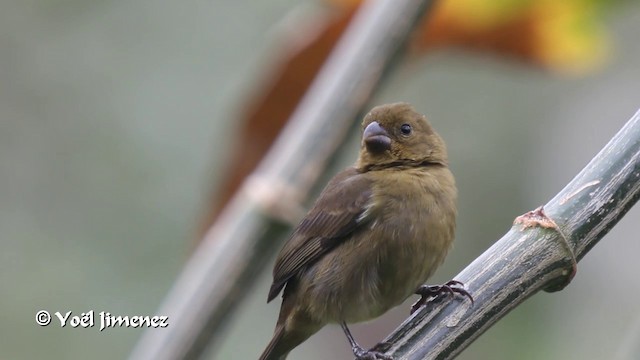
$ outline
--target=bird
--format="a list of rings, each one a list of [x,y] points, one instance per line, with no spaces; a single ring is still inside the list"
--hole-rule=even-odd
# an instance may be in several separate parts
[[[358,157],[354,165],[340,172],[330,180],[302,221],[297,225],[277,256],[267,302],[271,301],[282,292],[282,303],[272,339],[262,354],[259,360],[284,360],[290,351],[329,323],[340,324],[358,360],[392,359],[389,355],[363,348],[356,342],[347,325],[376,318],[414,294],[423,296],[412,308],[412,312],[432,297],[444,293],[459,293],[473,299],[467,291],[457,286],[463,284],[454,280],[442,285],[423,285],[443,261],[454,240],[457,211],[457,190],[453,175],[449,169],[445,143],[426,118],[406,102],[378,105],[365,115],[362,122],[362,139]]]

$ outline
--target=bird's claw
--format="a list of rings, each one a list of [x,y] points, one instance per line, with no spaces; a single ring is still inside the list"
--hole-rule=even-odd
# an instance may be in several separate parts
[[[464,289],[464,284],[461,281],[453,280],[441,285],[422,285],[414,292],[422,297],[411,306],[411,315],[431,299],[435,299],[443,295],[450,296],[454,296],[455,294],[459,294],[469,298],[473,307],[474,301],[472,295],[468,291]]]
[[[351,348],[357,360],[393,360],[393,357],[384,354],[379,352],[370,350],[366,350],[359,346]]]

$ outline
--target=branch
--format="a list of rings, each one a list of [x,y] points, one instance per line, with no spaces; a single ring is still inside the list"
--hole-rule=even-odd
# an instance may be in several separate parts
[[[469,302],[453,301],[432,302],[409,318],[380,344],[376,345],[376,350],[385,351],[396,359],[452,359],[492,325],[527,298],[541,290],[551,292],[563,289],[576,273],[577,263],[626,213],[640,197],[640,112],[639,110],[600,152],[566,187],[544,206],[518,217],[510,231],[458,275],[455,279],[464,282],[476,301],[473,307]]]
[[[358,115],[367,105],[368,100],[379,85],[385,73],[395,64],[402,47],[432,1],[428,0],[370,0],[361,8],[276,142],[255,172],[245,182],[240,190],[229,203],[191,257],[158,312],[169,317],[169,327],[162,329],[151,329],[145,332],[131,355],[131,359],[190,359],[200,357],[231,316],[235,307],[265,266],[271,252],[289,228],[285,223],[293,222],[299,213],[298,209],[320,176],[327,162],[340,147]]]

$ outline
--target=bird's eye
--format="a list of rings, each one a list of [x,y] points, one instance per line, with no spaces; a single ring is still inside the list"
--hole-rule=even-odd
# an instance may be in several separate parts
[[[411,125],[407,124],[402,124],[400,128],[402,134],[406,136],[412,133],[412,129]]]

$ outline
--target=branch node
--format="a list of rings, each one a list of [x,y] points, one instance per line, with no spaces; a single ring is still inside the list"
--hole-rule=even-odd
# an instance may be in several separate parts
[[[541,206],[536,209],[519,216],[514,220],[514,225],[518,224],[522,225],[521,231],[536,226],[548,229],[553,229],[560,232],[558,227],[556,223],[550,218],[545,214],[543,206]]]
[[[246,180],[241,189],[262,213],[276,220],[293,225],[300,221],[305,212],[301,204],[301,193],[293,186],[284,182],[273,181],[261,175],[252,174]]]
[[[563,279],[558,281],[554,281],[543,290],[550,292],[560,291],[570,283],[577,271],[577,260],[572,248],[569,243],[567,238],[558,226],[555,221],[546,215],[543,206],[541,206],[518,217],[514,221],[514,225],[517,224],[521,225],[521,232],[528,228],[537,227],[554,230],[560,235],[555,239],[559,239],[562,246],[568,255],[565,260],[569,264],[570,268],[564,269],[562,272]],[[585,185],[581,190],[587,187]],[[589,186],[595,185],[590,183]]]

